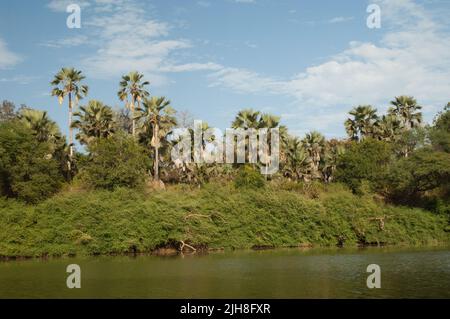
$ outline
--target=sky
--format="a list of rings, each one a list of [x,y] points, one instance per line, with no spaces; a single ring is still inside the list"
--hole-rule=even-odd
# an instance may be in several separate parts
[[[382,113],[386,111],[391,100],[397,95],[413,95],[423,107],[424,119],[430,123],[434,116],[450,99],[450,1],[445,0],[235,0],[38,0],[1,0],[0,5],[0,101],[4,99],[45,111],[59,124],[63,132],[67,133],[68,105],[59,106],[57,99],[50,95],[52,77],[63,67],[74,67],[83,71],[90,90],[88,97],[81,101],[81,105],[94,98],[116,108],[124,107],[117,95],[121,76],[133,70],[143,73],[150,82],[149,91],[153,96],[167,96],[176,110],[190,112],[194,117],[222,130],[228,127],[239,109],[250,108],[278,115],[292,134],[300,136],[311,130],[318,130],[328,137],[345,137],[344,122],[350,109],[361,104],[372,104]],[[66,8],[73,2],[81,7],[81,28],[68,29]],[[370,3],[380,6],[381,28],[369,28],[366,23]]]

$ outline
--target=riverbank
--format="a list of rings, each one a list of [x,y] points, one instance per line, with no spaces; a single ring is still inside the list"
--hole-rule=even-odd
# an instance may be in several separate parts
[[[72,190],[64,192],[37,205],[29,206],[14,200],[0,199],[0,254],[3,258],[14,257],[29,257],[120,254],[154,252],[160,249],[178,249],[185,243],[184,249],[229,249],[308,246],[405,245],[434,245],[450,241],[450,236],[447,217],[418,209],[385,205],[371,195],[357,196],[339,185],[315,186],[272,184],[261,190],[237,189],[231,184],[221,184],[213,183],[199,188],[180,185],[171,187],[166,190],[146,192],[121,189],[112,192],[102,191]]]

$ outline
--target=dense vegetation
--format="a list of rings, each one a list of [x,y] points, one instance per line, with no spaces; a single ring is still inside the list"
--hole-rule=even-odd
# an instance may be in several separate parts
[[[446,218],[420,209],[387,206],[375,201],[369,196],[358,197],[336,183],[330,185],[276,182],[272,181],[263,189],[242,188],[238,189],[231,183],[209,183],[200,188],[187,185],[169,186],[165,191],[159,190],[148,193],[138,192],[125,188],[119,188],[113,191],[100,190],[92,191],[66,191],[32,207],[13,200],[0,200],[0,254],[4,256],[55,256],[75,254],[111,254],[149,252],[162,247],[180,247],[181,241],[190,244],[198,249],[202,247],[214,249],[269,247],[293,247],[315,245],[334,245],[381,244],[414,245],[435,244],[445,242],[448,238]]]
[[[127,107],[118,111],[96,100],[77,106],[88,93],[82,72],[64,68],[52,80],[52,95],[56,96],[61,105],[67,99],[69,110],[69,143],[46,112],[35,110],[23,105],[17,110],[12,102],[4,101],[0,106],[0,190],[1,194],[0,228],[1,232],[0,255],[34,255],[84,252],[89,253],[103,253],[152,250],[158,247],[183,241],[192,245],[214,247],[295,246],[304,243],[322,244],[373,243],[428,243],[448,240],[450,212],[450,102],[436,117],[431,125],[424,125],[422,118],[421,107],[413,97],[399,96],[394,99],[387,114],[379,115],[374,107],[367,105],[353,108],[344,124],[349,138],[328,140],[317,131],[310,132],[303,138],[292,136],[277,116],[248,109],[240,111],[231,123],[231,127],[247,129],[280,128],[280,168],[278,173],[264,177],[259,173],[258,164],[220,164],[174,163],[169,156],[176,141],[174,130],[186,127],[193,135],[193,121],[188,112],[176,112],[165,97],[151,97],[142,74],[135,72],[125,75],[119,85],[118,97]],[[74,132],[83,149],[76,151],[74,143]],[[202,146],[205,153],[210,141],[206,141]],[[208,126],[205,122],[201,130],[206,131]]]

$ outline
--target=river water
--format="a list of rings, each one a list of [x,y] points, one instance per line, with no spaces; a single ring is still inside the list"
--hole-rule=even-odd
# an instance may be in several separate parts
[[[202,255],[166,257],[148,256],[93,257],[83,258],[40,259],[16,261],[0,261],[0,298],[450,298],[450,246],[440,248],[399,248],[287,249],[256,251],[219,252]],[[81,269],[81,289],[68,289],[66,285],[67,274],[66,267],[70,264],[78,264]],[[378,264],[381,269],[381,289],[368,289],[366,283],[367,277],[371,274],[366,272],[368,264]]]

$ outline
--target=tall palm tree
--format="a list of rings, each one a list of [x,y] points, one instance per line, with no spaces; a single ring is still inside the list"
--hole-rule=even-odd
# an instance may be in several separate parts
[[[53,81],[51,83],[54,87],[51,92],[52,96],[57,96],[58,98],[59,104],[62,104],[66,96],[68,97],[69,117],[69,157],[72,161],[73,155],[73,131],[72,126],[73,104],[73,99],[76,105],[79,100],[86,96],[88,92],[88,86],[80,84],[85,77],[82,72],[77,70],[73,68],[62,68],[55,76]],[[68,164],[70,169],[70,161]]]
[[[58,125],[48,117],[47,112],[31,109],[25,108],[19,111],[18,118],[29,128],[33,131],[36,137],[39,142],[44,142],[51,141],[55,142],[61,138],[61,134]]]
[[[283,168],[283,175],[290,178],[297,180],[303,179],[304,180],[309,180],[311,165],[311,160],[308,153],[305,148],[302,141],[296,137],[288,137],[283,140],[283,151],[285,155],[284,163]]]
[[[151,84],[147,81],[143,81],[144,75],[134,71],[126,75],[122,76],[122,80],[120,83],[120,88],[118,92],[118,96],[121,101],[126,101],[126,107],[131,110],[132,124],[132,134],[134,137],[136,132],[135,111],[136,108],[140,108],[140,104],[141,100],[149,96],[149,92],[145,90],[145,86]],[[131,97],[131,102],[128,102],[128,97]]]
[[[174,116],[175,112],[170,105],[170,101],[163,97],[152,97],[149,99],[144,99],[141,107],[137,108],[136,120],[143,120],[142,129],[146,134],[151,133],[151,145],[154,149],[154,180],[159,181],[159,150],[161,146],[161,140],[168,135],[176,124],[176,120]]]
[[[353,118],[348,118],[345,122],[345,126],[347,133],[353,141],[354,140],[359,141],[365,137],[374,135],[377,128],[378,122],[377,110],[369,105],[364,105],[353,108],[349,113]]]
[[[311,159],[311,163],[312,173],[314,177],[318,177],[319,173],[319,165],[321,160],[325,145],[325,140],[324,136],[320,133],[316,131],[311,132],[306,134],[306,136],[303,140],[303,144],[309,155]]]
[[[392,107],[388,110],[389,114],[396,116],[400,119],[405,129],[408,130],[414,128],[418,126],[422,123],[422,113],[418,111],[422,109],[422,108],[413,97],[409,96],[400,96],[395,98],[395,100],[391,102]]]
[[[112,135],[115,131],[114,114],[111,108],[96,100],[90,100],[87,106],[81,106],[79,111],[74,114],[77,119],[72,123],[72,127],[80,130],[76,137],[80,142],[82,144],[88,144],[96,138],[105,138]]]

